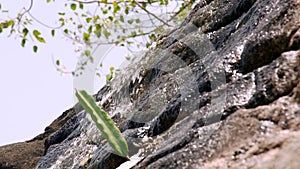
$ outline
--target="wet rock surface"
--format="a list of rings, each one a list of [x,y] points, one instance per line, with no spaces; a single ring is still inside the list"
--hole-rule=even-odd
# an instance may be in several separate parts
[[[142,56],[135,59],[134,63],[125,68],[125,72],[101,89],[95,96],[100,105],[108,112],[122,132],[129,145],[130,156],[139,158],[131,168],[202,168],[206,169],[223,168],[286,168],[295,169],[299,168],[300,146],[297,140],[300,138],[300,0],[233,0],[229,1],[217,0],[208,0],[199,2],[180,26],[158,42],[156,46]],[[31,168],[35,165],[38,169],[51,168],[116,168],[127,160],[114,154],[88,116],[79,106],[75,106],[73,113],[69,113],[56,120],[57,125],[46,128],[45,133],[28,142],[9,145],[0,147],[0,168]],[[17,152],[22,161],[15,160]],[[18,144],[24,149],[19,153]],[[36,149],[30,144],[38,145]]]

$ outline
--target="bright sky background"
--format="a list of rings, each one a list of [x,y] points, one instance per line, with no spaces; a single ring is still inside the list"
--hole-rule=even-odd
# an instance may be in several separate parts
[[[72,45],[72,41],[63,36],[62,32],[56,32],[55,38],[51,38],[51,30],[35,22],[34,25],[39,25],[38,29],[46,40],[46,44],[38,44],[39,48],[37,54],[32,51],[33,43],[27,42],[25,48],[21,47],[20,40],[14,36],[8,38],[8,31],[0,34],[0,44],[1,58],[0,75],[1,79],[0,84],[1,95],[0,100],[0,146],[6,144],[24,141],[32,138],[43,132],[45,127],[49,125],[54,120],[66,110],[72,107],[75,103],[74,88],[87,90],[91,94],[96,93],[105,83],[105,75],[109,73],[109,66],[119,67],[125,60],[124,56],[131,53],[124,48],[119,47],[105,46],[98,48],[94,54],[94,65],[88,66],[84,75],[74,79],[71,74],[65,75],[61,75],[56,69],[54,61],[59,59],[61,63],[67,70],[71,71],[75,69],[80,54],[74,52],[75,46]],[[45,0],[35,1],[30,13],[36,18],[44,23],[53,27],[57,26],[57,12],[66,12],[65,2],[73,2],[71,1],[55,1],[47,4]],[[8,9],[10,13],[6,14],[0,13],[0,21],[9,18],[14,18],[24,7],[28,8],[30,4],[30,0],[1,0],[2,9]],[[100,70],[101,78],[95,75],[95,70],[93,67],[97,66],[102,62],[104,67]],[[156,11],[162,13],[173,10],[179,5],[175,2],[170,8],[160,8],[167,11]],[[148,14],[138,16],[148,20]],[[153,22],[150,22],[152,27]]]
[[[87,87],[87,91],[96,93],[105,82],[104,78],[100,78],[93,75],[93,71],[89,72],[92,76],[74,80],[72,75],[62,75],[57,71],[53,63],[53,59],[59,59],[66,68],[70,70],[75,68],[79,54],[74,52],[74,47],[71,42],[58,35],[54,38],[50,37],[50,30],[41,26],[40,29],[49,34],[42,34],[48,42],[44,45],[39,45],[38,54],[32,51],[32,44],[29,43],[27,47],[23,48],[20,44],[20,40],[13,37],[8,38],[6,33],[0,34],[0,46],[1,56],[0,77],[1,77],[0,86],[1,95],[0,100],[0,146],[3,145],[28,140],[43,132],[45,127],[65,111],[74,105],[74,85],[77,88],[83,88]],[[56,2],[51,4],[46,4],[45,1],[35,1],[31,13],[42,21],[51,21],[50,18],[54,17],[58,10],[63,10],[63,3]],[[113,66],[118,67],[124,60],[124,55],[127,51],[124,49],[112,49],[107,56],[105,54],[104,65],[101,73],[105,76],[108,72],[108,67]],[[23,8],[29,5],[30,0],[21,1],[1,0],[2,8],[10,9],[9,16],[12,17]],[[109,47],[105,47],[105,50],[101,49],[96,52],[97,57],[103,55]],[[0,20],[8,16],[0,15]],[[54,23],[48,22],[49,26]]]

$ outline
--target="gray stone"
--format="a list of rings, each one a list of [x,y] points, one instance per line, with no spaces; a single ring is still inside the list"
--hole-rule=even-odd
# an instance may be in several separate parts
[[[300,147],[299,141],[300,137],[300,25],[299,17],[300,0],[206,0],[198,3],[181,25],[159,41],[156,46],[137,58],[117,77],[98,92],[95,96],[101,107],[105,109],[115,122],[128,142],[131,158],[139,156],[133,168],[202,168],[206,169],[219,168],[276,168],[297,169],[299,165]],[[48,128],[44,134],[34,139],[44,143],[45,155],[37,154],[39,161],[33,161],[37,169],[52,168],[116,168],[122,164],[126,163],[126,159],[115,155],[87,114],[77,104],[75,108],[76,112],[66,119],[62,125],[54,129]],[[0,156],[0,167],[29,168],[10,161]],[[8,145],[13,153],[17,151],[13,146]],[[4,148],[0,146],[0,153],[7,152]],[[24,157],[25,161],[30,161],[30,157]]]

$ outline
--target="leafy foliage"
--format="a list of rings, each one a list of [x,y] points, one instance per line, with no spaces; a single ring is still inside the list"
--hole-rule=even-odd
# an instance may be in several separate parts
[[[58,25],[54,26],[50,26],[35,18],[31,11],[33,7],[34,0],[30,0],[30,6],[22,11],[14,18],[5,20],[6,19],[0,19],[0,34],[5,29],[9,29],[11,35],[15,34],[19,38],[23,47],[29,39],[34,42],[36,47],[40,43],[45,43],[46,39],[41,34],[38,26],[42,25],[49,29],[54,38],[57,30],[62,30],[67,38],[71,39],[75,45],[85,46],[77,52],[83,52],[86,50],[93,50],[92,45],[113,44],[123,46],[132,47],[133,44],[136,47],[149,47],[153,41],[157,39],[159,35],[173,26],[182,20],[195,2],[195,0],[73,0],[65,2],[66,11],[58,12],[56,19]],[[4,10],[0,1],[0,11],[3,13],[8,13],[8,10]],[[53,0],[46,0],[46,3],[57,3]],[[141,36],[146,41],[141,43]]]

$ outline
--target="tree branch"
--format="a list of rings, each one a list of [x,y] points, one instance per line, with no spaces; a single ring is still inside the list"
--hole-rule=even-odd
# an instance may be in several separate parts
[[[82,0],[73,0],[71,1],[76,2],[84,4],[99,3],[109,4],[113,4],[113,2],[104,2],[101,0],[92,0],[88,1]],[[131,1],[125,0],[121,2],[125,3],[131,3]],[[136,2],[143,3],[148,3],[145,1],[138,1]],[[153,3],[157,2],[159,1],[153,1]]]
[[[58,29],[62,27],[62,26],[53,27],[46,24],[42,22],[33,16],[30,12],[31,8],[32,10],[33,4],[33,0],[30,0],[30,5],[27,9],[26,8],[24,12],[20,13],[20,15],[16,18],[19,22],[20,23],[22,19],[22,18],[26,13],[34,20],[40,24],[48,28],[53,29]]]
[[[50,29],[58,29],[64,26],[60,25],[62,26],[59,26],[53,27],[46,24],[42,22],[36,18],[29,12],[28,11],[28,15],[41,25],[42,25]]]
[[[170,27],[172,26],[170,25],[166,22],[153,13],[148,10],[141,5],[141,3],[146,3],[148,2],[140,1],[133,0],[132,2],[137,3],[135,4],[147,13],[149,14],[161,22]],[[96,3],[112,4],[114,3],[112,2],[105,2],[105,3],[99,0],[86,1],[80,0],[72,0],[72,1],[85,4]],[[132,1],[125,1],[127,0],[123,1],[125,3],[129,3]],[[152,3],[154,3],[159,1],[155,1]]]
[[[24,7],[25,11],[24,12],[20,14],[21,15],[17,17],[18,21],[20,22],[23,16],[31,10],[33,6],[33,0],[30,0],[30,5],[26,10]]]
[[[151,15],[158,20],[168,26],[171,27],[171,25],[170,25],[166,22],[160,18],[156,15],[145,8],[138,2],[135,0],[132,1],[134,2],[143,10],[147,13]]]
[[[174,13],[174,15],[170,17],[171,18],[166,21],[168,22],[172,20],[182,12],[183,11],[179,9],[178,11]],[[189,1],[190,2],[186,3],[185,2],[184,9],[190,5],[194,4],[193,3]]]

